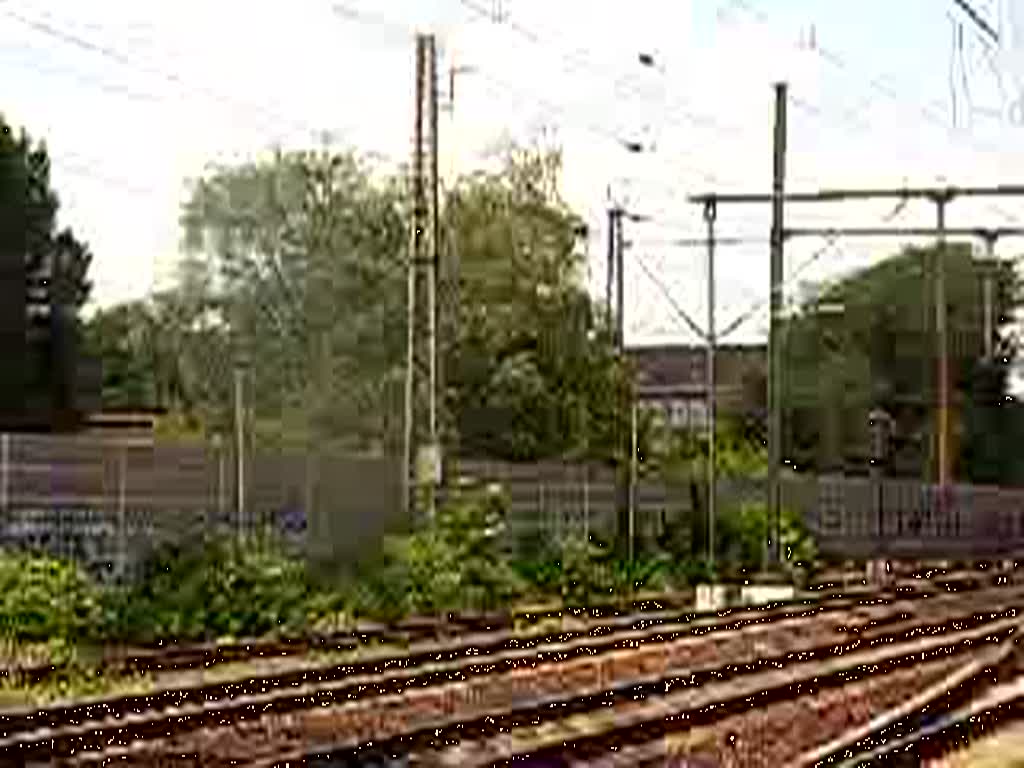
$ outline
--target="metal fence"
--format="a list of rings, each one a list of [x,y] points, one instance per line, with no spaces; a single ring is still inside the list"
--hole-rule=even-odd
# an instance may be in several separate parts
[[[106,438],[1,434],[0,439],[0,541],[4,546],[39,549],[82,561],[102,577],[128,578],[160,543],[199,541],[213,532],[271,522],[298,548],[320,563],[344,564],[375,550],[385,535],[407,531],[413,523],[401,508],[400,466],[396,460],[337,455],[255,454],[246,459],[245,516],[235,514],[235,473],[232,453],[212,446]],[[865,478],[788,476],[782,482],[783,503],[805,516],[823,553],[862,558],[883,551],[910,556],[934,553],[974,555],[1011,553],[1024,546],[1024,490],[954,485],[942,500],[937,489],[914,481],[888,480],[876,486]],[[553,541],[574,532],[610,538],[615,531],[617,503],[615,476],[608,467],[557,462],[526,464],[468,460],[457,463],[456,476],[502,484],[510,501],[508,528],[513,539],[533,532]],[[655,539],[675,523],[675,530],[689,530],[687,523],[697,507],[703,509],[703,482],[672,484],[644,478],[634,490],[635,532],[639,544]],[[721,478],[716,489],[719,510],[766,498],[763,481]]]

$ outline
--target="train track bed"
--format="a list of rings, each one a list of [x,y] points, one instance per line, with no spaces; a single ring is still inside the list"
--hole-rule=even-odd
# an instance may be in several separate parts
[[[1018,637],[988,658],[983,658],[915,694],[908,704],[891,710],[864,726],[847,732],[834,742],[802,757],[799,765],[928,765],[932,766],[969,765],[1016,765],[1009,757],[1024,758],[1024,639]],[[991,756],[996,747],[1000,748],[1000,762],[986,762],[986,753]]]
[[[362,622],[353,628],[292,638],[253,638],[218,642],[190,643],[169,642],[147,647],[112,646],[86,654],[98,675],[131,678],[146,674],[157,687],[196,677],[191,671],[202,675],[217,666],[236,665],[240,668],[257,666],[270,672],[281,666],[283,660],[305,657],[328,658],[380,647],[403,647],[416,642],[452,640],[457,637],[492,631],[520,629],[525,635],[538,625],[549,628],[554,624],[574,627],[631,616],[683,610],[693,605],[693,592],[654,593],[638,598],[627,607],[600,605],[584,609],[562,609],[553,605],[527,606],[514,612],[477,615],[454,615],[443,618],[415,617],[387,624]],[[0,678],[16,679],[22,685],[41,684],[61,671],[47,662],[30,660],[26,663],[0,657]]]
[[[171,644],[143,648],[113,647],[104,649],[96,660],[83,665],[90,676],[111,693],[147,694],[167,688],[197,685],[204,681],[230,680],[279,673],[304,660],[316,664],[346,662],[387,648],[397,649],[423,642],[458,642],[458,638],[486,632],[517,631],[527,636],[561,629],[572,631],[605,625],[632,626],[646,616],[653,620],[677,620],[680,614],[694,606],[694,593],[684,592],[651,594],[639,597],[626,608],[608,605],[572,610],[553,605],[526,607],[512,613],[452,616],[445,619],[415,618],[387,625],[363,624],[354,629],[299,638],[264,638],[215,643]],[[0,661],[0,681],[4,682],[0,697],[0,708],[46,702],[49,692],[44,683],[64,674],[65,670],[42,661],[22,664]],[[905,590],[924,589],[922,581],[939,588],[968,588],[993,581],[995,571],[975,569],[952,572],[930,565],[897,563],[894,573]],[[829,569],[819,579],[804,590],[802,597],[873,590],[859,569]]]
[[[812,607],[739,611],[716,623],[656,627],[583,638],[535,649],[488,653],[451,662],[339,678],[290,690],[271,686],[264,694],[215,699],[202,706],[184,705],[171,710],[151,710],[135,716],[81,721],[77,726],[36,727],[24,721],[0,747],[26,756],[47,749],[77,755],[78,764],[115,758],[141,765],[163,764],[167,755],[178,755],[173,765],[227,765],[242,757],[252,762],[263,745],[272,764],[284,755],[308,755],[313,747],[359,755],[368,742],[402,753],[437,755],[437,738],[467,737],[470,728],[487,735],[497,718],[511,727],[522,726],[522,718],[561,718],[605,712],[608,697],[619,704],[639,697],[650,707],[665,699],[665,680],[685,679],[680,695],[692,696],[718,686],[747,684],[757,675],[787,673],[794,664],[806,675],[839,652],[889,654],[893,642],[931,643],[938,663],[954,644],[950,632],[991,634],[992,621],[1014,622],[1006,613],[1024,601],[1020,588],[1002,587],[964,594],[890,597],[889,601],[857,599],[843,608]],[[938,640],[920,636],[927,632],[944,632]],[[589,710],[569,712],[583,701]],[[980,609],[1000,616],[976,615]],[[837,667],[829,673],[834,677],[844,672]],[[464,764],[466,753],[451,764]]]
[[[341,645],[338,650],[322,651],[299,658],[290,655],[237,663],[227,662],[196,669],[172,669],[129,680],[125,686],[102,695],[46,704],[41,711],[38,704],[0,707],[0,733],[4,724],[44,719],[38,712],[64,713],[47,715],[49,722],[59,722],[69,711],[94,711],[120,699],[124,706],[151,707],[163,702],[178,704],[200,695],[205,698],[227,696],[231,690],[244,691],[353,674],[387,665],[413,666],[427,661],[452,660],[468,655],[530,649],[557,642],[604,636],[610,633],[671,625],[691,625],[675,627],[676,634],[712,624],[721,624],[726,614],[658,610],[665,604],[651,601],[641,605],[650,611],[591,620],[564,616],[552,627],[549,619],[522,631],[507,630],[446,636],[441,639],[432,631],[423,632],[421,641],[412,632],[386,643],[381,636],[363,635],[358,646]],[[778,606],[781,611],[806,612],[815,606],[833,611],[847,608],[859,601],[913,594],[922,596],[971,588],[979,585],[972,573],[948,583],[912,581],[883,593],[862,586],[840,596],[829,592]],[[743,608],[731,612],[739,623],[760,619],[761,613],[743,614]],[[986,584],[1012,583],[997,575],[992,575]]]
[[[944,678],[970,661],[980,645],[1005,638],[1021,625],[1018,617],[1004,616],[971,628],[915,637],[889,632],[876,636],[874,647],[805,661],[792,660],[781,666],[767,663],[745,675],[705,681],[697,687],[682,685],[675,692],[662,681],[648,687],[644,699],[642,689],[620,690],[617,698],[605,697],[605,710],[591,703],[577,716],[543,718],[536,724],[525,718],[503,733],[496,727],[488,738],[477,738],[447,751],[440,760],[425,752],[417,753],[419,765],[484,766],[512,764],[529,756],[585,766],[615,754],[624,766],[662,760],[670,756],[707,759],[717,765],[756,766],[792,765],[802,752],[831,730],[869,719],[873,711],[902,703],[919,687]]]

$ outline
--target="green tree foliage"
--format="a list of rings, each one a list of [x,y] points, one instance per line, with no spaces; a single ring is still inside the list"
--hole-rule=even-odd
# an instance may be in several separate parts
[[[616,419],[628,372],[615,361],[606,324],[596,311],[581,279],[582,265],[578,247],[582,221],[558,198],[559,155],[512,149],[501,172],[464,178],[451,198],[448,218],[460,264],[460,341],[450,360],[449,410],[454,413],[462,453],[526,460],[558,456],[610,457],[615,449]]]
[[[3,553],[0,557],[0,636],[22,641],[73,643],[91,637],[100,616],[100,591],[85,572],[74,564],[44,556],[18,553]]]
[[[150,564],[149,575],[137,585],[107,593],[105,601],[105,632],[114,638],[149,642],[160,639],[194,640],[298,633],[305,627],[315,595],[303,562],[292,557],[268,534],[249,539],[215,539],[198,549],[168,549],[159,553]]]
[[[203,362],[214,367],[205,377],[224,380],[224,368],[242,356],[254,366],[252,405],[260,438],[272,442],[346,441],[361,447],[377,446],[400,433],[390,404],[400,390],[404,338],[404,257],[407,232],[397,185],[373,183],[369,167],[353,155],[326,151],[278,153],[268,160],[215,169],[198,183],[182,217],[186,244],[200,265],[180,287],[182,303],[206,294],[208,307],[179,307],[194,316],[199,309],[221,322],[223,356]]]
[[[929,454],[934,397],[935,353],[930,282],[926,278],[937,258],[935,249],[906,248],[895,255],[843,279],[805,302],[786,324],[786,419],[791,429],[787,453],[799,466],[823,470],[842,465],[865,466],[870,454],[869,411],[880,406],[895,418],[891,471],[919,476]],[[951,245],[945,251],[952,412],[951,419],[962,465],[955,469],[957,476],[979,471],[979,462],[966,460],[967,456],[981,457],[998,443],[997,434],[984,434],[984,416],[976,410],[981,401],[991,404],[1005,393],[1005,370],[997,367],[983,375],[978,365],[983,351],[981,286],[982,268],[967,246]],[[1010,266],[997,272],[995,304],[997,318],[1009,318],[1018,302],[1017,281]],[[1010,360],[1016,353],[1016,342],[1006,336],[1003,353]],[[959,425],[973,422],[976,426],[961,433]],[[1007,440],[1014,430],[1004,430]]]
[[[58,229],[59,201],[50,181],[50,158],[45,144],[33,141],[24,130],[18,132],[0,115],[0,241],[0,287],[9,312],[26,298],[33,308],[26,307],[27,345],[23,362],[15,363],[17,378],[13,372],[4,382],[3,408],[10,408],[25,415],[29,412],[44,414],[54,407],[63,410],[71,406],[77,368],[78,311],[88,298],[91,288],[87,275],[92,256],[86,245],[77,239],[69,228]],[[6,350],[9,359],[22,354],[21,350]],[[24,280],[25,293],[15,287]],[[34,310],[45,306],[45,314]]]
[[[154,407],[163,400],[156,391],[158,385],[164,378],[159,373],[157,362],[161,342],[155,324],[155,317],[148,305],[140,301],[134,301],[95,311],[84,328],[86,348],[103,361],[103,380],[102,384],[103,404],[106,409]]]
[[[5,214],[0,218],[0,258],[24,258],[27,278],[49,278],[46,294],[56,293],[60,300],[77,309],[86,302],[91,286],[86,277],[91,257],[87,247],[75,238],[70,229],[58,229],[57,220],[59,201],[50,181],[50,156],[44,143],[34,141],[25,130],[18,132],[0,114],[0,205]]]
[[[705,432],[673,429],[659,425],[651,428],[650,440],[655,446],[644,454],[644,467],[646,472],[677,479],[705,477],[708,458],[708,440]],[[717,419],[715,434],[715,469],[719,477],[757,478],[767,476],[767,450],[756,431],[752,431],[738,418],[723,416]]]
[[[408,219],[402,188],[353,156],[325,151],[282,153],[245,165],[215,168],[197,184],[182,216],[188,253],[175,288],[148,301],[97,315],[89,337],[108,363],[107,400],[152,399],[156,405],[189,415],[209,431],[226,430],[231,419],[233,361],[245,357],[253,364],[251,403],[257,441],[266,444],[396,450],[401,444],[406,332],[406,263]],[[443,344],[447,386],[442,413],[444,429],[462,453],[525,460],[556,456],[609,456],[614,451],[616,403],[626,384],[626,372],[612,356],[610,337],[583,285],[579,248],[580,221],[557,196],[558,154],[511,148],[500,171],[464,177],[446,198],[442,229],[459,262],[458,321],[454,343]]]
[[[1018,446],[1024,445],[1024,404],[1006,395],[1009,363],[1012,359],[1012,350],[1016,348],[1016,338],[1008,337],[990,360],[977,364],[968,388],[971,397],[965,409],[963,450],[961,456],[961,469],[972,482],[983,484],[1001,484],[1024,485],[1024,463]]]
[[[726,510],[721,514],[716,534],[716,546],[724,573],[756,572],[768,564],[766,544],[771,526],[769,507],[763,502],[748,502]],[[782,546],[783,565],[791,572],[798,568],[806,568],[814,563],[816,556],[815,544],[800,513],[785,507],[780,510],[780,539]]]
[[[504,531],[505,505],[503,497],[485,490],[460,491],[438,511],[436,519],[411,535],[389,539],[385,544],[383,561],[358,585],[356,605],[360,613],[395,618],[406,613],[437,614],[460,610],[496,610],[506,606],[522,592],[522,583],[502,550],[501,543]]]

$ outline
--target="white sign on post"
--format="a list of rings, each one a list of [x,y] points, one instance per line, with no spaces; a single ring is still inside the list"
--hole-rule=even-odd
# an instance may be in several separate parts
[[[435,486],[440,484],[442,480],[442,467],[440,446],[436,444],[423,445],[419,450],[417,460],[417,482],[422,485],[430,484]]]

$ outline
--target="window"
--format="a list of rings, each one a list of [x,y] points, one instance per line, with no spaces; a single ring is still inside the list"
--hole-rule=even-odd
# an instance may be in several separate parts
[[[695,429],[702,429],[706,428],[708,423],[706,403],[700,400],[694,400],[689,403],[690,409],[690,426]]]

